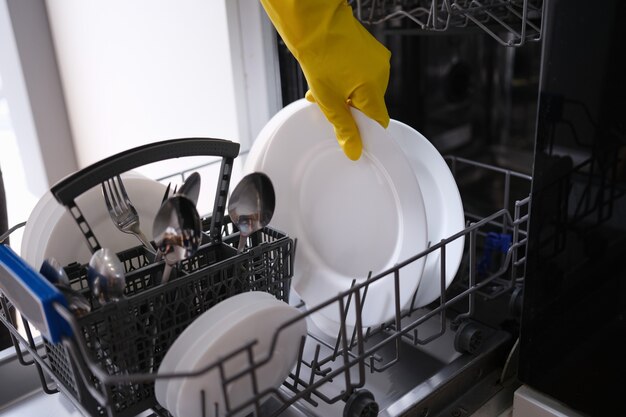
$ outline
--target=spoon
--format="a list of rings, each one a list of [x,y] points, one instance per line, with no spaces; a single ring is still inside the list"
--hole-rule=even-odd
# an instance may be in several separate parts
[[[49,257],[44,260],[42,264],[39,272],[51,282],[52,284],[57,285],[65,286],[69,287],[70,285],[69,277],[58,261],[54,257]]]
[[[93,295],[97,298],[100,303],[103,304],[113,301],[119,301],[123,296],[126,283],[124,267],[114,251],[108,248],[102,248],[93,253],[88,266],[87,275],[88,283]]]
[[[201,178],[199,172],[194,172],[188,176],[177,192],[175,192],[175,195],[181,195],[189,198],[196,206],[198,201],[200,190],[201,182]]]
[[[166,263],[161,282],[166,283],[169,279],[172,267],[181,261],[193,255],[197,250],[201,242],[201,221],[194,203],[187,197],[180,195],[176,195],[167,199],[156,214],[153,225],[153,235],[158,250],[157,261],[164,257]]]
[[[71,288],[70,282],[66,272],[60,264],[55,258],[50,257],[44,260],[40,269],[40,273],[47,279],[63,294],[67,301],[70,311],[80,318],[91,311],[91,305],[85,296],[81,293]]]
[[[270,178],[265,174],[259,172],[255,172],[244,176],[234,189],[230,197],[228,205],[228,212],[232,221],[238,228],[240,232],[240,236],[237,253],[239,253],[243,251],[248,236],[266,226],[272,218],[275,207],[275,192]]]

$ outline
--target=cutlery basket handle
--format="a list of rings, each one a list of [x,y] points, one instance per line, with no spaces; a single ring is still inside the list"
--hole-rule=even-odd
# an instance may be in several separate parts
[[[222,156],[222,163],[212,216],[212,221],[209,233],[214,242],[221,240],[220,233],[224,215],[227,195],[234,159],[239,153],[240,144],[228,140],[209,138],[180,138],[156,142],[129,149],[106,158],[65,177],[51,187],[51,192],[57,201],[67,208],[85,236],[92,253],[101,247],[76,204],[75,199],[86,191],[108,179],[135,168],[151,163],[174,158],[190,156]]]

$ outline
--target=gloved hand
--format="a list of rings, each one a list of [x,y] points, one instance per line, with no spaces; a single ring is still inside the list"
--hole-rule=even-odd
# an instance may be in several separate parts
[[[370,34],[354,16],[351,8],[345,0],[261,0],[263,7],[283,40],[302,68],[310,89],[306,94],[306,98],[317,103],[326,117],[333,125],[337,139],[345,154],[352,160],[358,160],[362,151],[361,137],[355,122],[350,112],[349,106],[355,107],[386,128],[390,122],[384,99],[389,77],[389,66],[390,52]]]

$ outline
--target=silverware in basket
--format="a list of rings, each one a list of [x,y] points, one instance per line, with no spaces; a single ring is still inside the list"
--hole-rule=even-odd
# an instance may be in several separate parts
[[[169,182],[164,193],[162,198],[161,205],[165,202],[170,195],[171,182]],[[173,195],[176,194],[177,186],[176,184],[171,194]]]
[[[140,219],[136,209],[130,200],[123,183],[121,177],[118,175],[109,179],[101,184],[103,195],[110,215],[113,222],[118,229],[123,232],[135,235],[141,242],[151,253],[155,253],[153,246],[141,230],[140,225]]]
[[[117,301],[124,297],[124,292],[126,285],[126,272],[123,265],[115,252],[108,248],[101,248],[94,253],[91,258],[89,263],[87,272],[88,284],[94,297],[102,304]]]
[[[179,194],[189,198],[196,206],[198,201],[201,183],[201,178],[199,172],[192,172],[185,180],[178,191],[174,190],[174,195]]]
[[[158,211],[153,224],[153,234],[158,251],[156,261],[164,257],[166,263],[161,282],[167,282],[173,266],[179,262],[193,255],[200,245],[202,238],[200,218],[194,203],[186,197],[181,195],[176,195],[167,199]]]
[[[85,296],[72,288],[67,274],[59,262],[54,258],[50,257],[45,259],[42,264],[39,272],[58,289],[63,295],[67,301],[70,311],[79,317],[83,316],[91,311],[91,305]]]
[[[228,211],[232,221],[239,228],[240,238],[237,251],[239,253],[243,251],[248,236],[266,226],[272,218],[275,207],[275,194],[273,185],[270,179],[267,175],[260,172],[255,172],[245,176],[237,185],[231,194],[228,205]]]

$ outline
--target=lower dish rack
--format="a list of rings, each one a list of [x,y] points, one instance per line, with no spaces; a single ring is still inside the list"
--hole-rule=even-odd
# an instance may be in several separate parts
[[[431,242],[428,249],[387,270],[375,275],[317,306],[308,306],[289,291],[297,242],[268,226],[251,237],[251,249],[237,255],[238,231],[226,216],[222,228],[222,244],[206,241],[196,255],[181,264],[177,277],[165,286],[155,286],[157,267],[144,249],[137,247],[118,254],[127,271],[126,299],[95,309],[88,316],[77,318],[59,303],[53,306],[75,334],[55,344],[45,339],[39,344],[32,336],[31,323],[23,319],[24,336],[8,311],[13,308],[10,295],[2,291],[0,319],[10,331],[21,363],[37,367],[43,388],[47,393],[62,392],[86,415],[130,416],[145,413],[162,416],[171,415],[156,402],[153,388],[159,363],[174,340],[193,320],[218,302],[237,293],[256,290],[265,291],[299,308],[302,313],[292,321],[307,320],[311,330],[310,316],[324,307],[336,308],[344,318],[350,309],[356,312],[356,326],[352,329],[342,322],[335,337],[312,332],[302,341],[296,366],[280,388],[254,392],[253,396],[235,408],[229,407],[227,386],[239,378],[254,374],[275,352],[270,351],[266,360],[249,357],[248,366],[236,375],[222,380],[226,409],[215,411],[216,415],[238,415],[245,407],[254,406],[255,415],[350,416],[403,415],[434,415],[445,408],[449,399],[441,396],[442,391],[458,396],[461,391],[461,371],[475,364],[481,369],[497,356],[498,367],[502,365],[513,344],[509,335],[485,325],[475,319],[479,302],[514,295],[523,283],[530,197],[512,200],[511,181],[519,181],[530,187],[530,176],[462,158],[448,157],[453,174],[485,173],[499,178],[502,208],[487,215],[466,211],[466,228],[440,242]],[[374,281],[393,280],[399,301],[399,270],[435,251],[440,251],[442,277],[446,276],[445,252],[447,244],[465,238],[465,257],[453,283],[448,287],[442,278],[440,298],[425,308],[397,309],[394,318],[374,328],[361,328],[360,312],[367,299],[367,289]],[[66,266],[73,288],[89,296],[84,265],[73,264]],[[252,342],[243,346],[233,346],[232,354],[221,358],[197,373],[176,377],[194,377],[224,366],[231,357],[252,348]],[[462,383],[467,389],[476,382],[476,375]],[[211,224],[210,219],[203,219],[204,231]],[[453,380],[458,381],[447,392],[444,388]],[[278,339],[283,327],[273,335]]]

